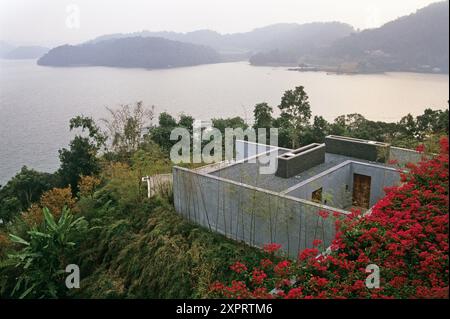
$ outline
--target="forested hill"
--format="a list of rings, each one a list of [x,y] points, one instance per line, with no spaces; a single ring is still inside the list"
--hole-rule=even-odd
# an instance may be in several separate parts
[[[65,45],[54,48],[37,61],[39,65],[60,66],[104,66],[119,67],[164,68],[188,66],[220,62],[220,56],[215,50],[209,47],[175,41],[154,37],[129,37],[131,38],[113,39],[92,43],[88,43],[75,46],[69,45]]]
[[[326,66],[339,70],[343,68],[353,72],[369,72],[404,71],[448,73],[449,69],[449,1],[434,3],[411,14],[387,23],[380,27],[352,33],[344,37],[338,38],[327,46],[312,46],[305,42],[298,42],[297,47],[293,46],[277,47],[270,50],[262,51],[250,58],[250,62],[257,65],[266,64],[288,63],[295,64],[303,63],[315,65],[320,69]]]
[[[432,4],[410,15],[402,17],[386,24],[379,28],[367,30],[361,32],[339,40],[327,51],[328,57],[358,60],[378,68],[408,70],[418,71],[433,68],[438,68],[443,72],[448,73],[449,67],[449,0]]]

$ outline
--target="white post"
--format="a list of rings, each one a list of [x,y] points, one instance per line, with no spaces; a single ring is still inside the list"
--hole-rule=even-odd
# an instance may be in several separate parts
[[[142,182],[147,182],[147,197],[150,198],[151,196],[151,177],[147,176],[143,177],[142,178]]]

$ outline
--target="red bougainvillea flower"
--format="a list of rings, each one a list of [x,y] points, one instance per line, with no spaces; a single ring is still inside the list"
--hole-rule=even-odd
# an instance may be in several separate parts
[[[289,273],[289,268],[291,264],[291,262],[287,260],[284,260],[280,262],[274,267],[274,272],[279,275],[285,275]]]
[[[263,269],[266,269],[272,266],[273,264],[273,262],[269,259],[266,258],[261,260],[260,265]]]
[[[288,293],[286,297],[286,299],[298,299],[302,297],[303,296],[301,288],[292,288]]]
[[[329,217],[330,213],[326,211],[319,211],[319,215],[323,218],[325,219]]]
[[[312,276],[309,283],[313,286],[323,287],[327,285],[329,281],[325,278],[322,277]]]
[[[343,214],[342,213],[334,212],[333,213],[333,217],[338,218],[343,217]]]
[[[388,161],[389,164],[394,165],[398,164],[398,160],[394,159],[392,159]]]
[[[262,284],[265,278],[267,278],[267,276],[265,272],[261,270],[257,269],[254,269],[252,273],[252,277],[251,282],[257,285],[258,285]]]
[[[320,245],[320,243],[321,245],[323,241],[319,239],[315,239],[313,242],[313,246],[316,247]]]
[[[308,249],[304,249],[299,255],[299,259],[301,260],[305,260],[308,259],[312,257],[316,257],[319,253],[319,250],[315,248],[309,249],[311,248],[306,248]]]
[[[242,263],[238,261],[231,265],[230,268],[231,270],[239,274],[245,271],[247,271],[247,267]]]
[[[263,250],[268,253],[273,253],[277,251],[281,248],[281,245],[276,243],[268,243],[270,244],[266,244],[263,246]]]
[[[416,147],[416,151],[422,153],[425,151],[425,146],[422,144],[421,144]]]

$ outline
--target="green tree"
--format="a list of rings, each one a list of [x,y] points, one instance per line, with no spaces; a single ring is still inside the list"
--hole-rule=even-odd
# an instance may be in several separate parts
[[[272,126],[273,119],[272,115],[273,111],[272,107],[267,104],[268,103],[262,102],[264,103],[259,103],[255,105],[254,112],[254,123],[253,127],[254,129],[263,128],[271,128]]]
[[[222,134],[225,134],[225,129],[228,128],[233,128],[233,129],[237,128],[241,128],[244,130],[248,128],[248,126],[245,122],[245,120],[240,117],[235,117],[231,118],[227,118],[223,119],[223,118],[212,119],[212,126],[215,128],[219,129]]]
[[[149,132],[149,135],[153,141],[157,143],[167,154],[176,141],[170,141],[170,135],[173,129],[177,127],[177,123],[176,119],[166,112],[162,112],[159,116],[158,126],[152,127]]]
[[[347,135],[346,122],[346,117],[345,115],[341,115],[337,117],[330,126],[330,133],[334,135],[338,135],[343,136]]]
[[[178,122],[178,126],[181,127],[188,129],[188,130],[191,135],[193,131],[194,119],[192,116],[181,114]]]
[[[70,185],[74,194],[78,193],[78,183],[81,176],[89,176],[98,174],[100,170],[100,165],[99,160],[97,157],[97,148],[90,143],[89,139],[77,135],[70,143],[70,148],[68,149],[64,148],[58,152],[61,164],[58,173],[64,186]]]
[[[329,133],[329,123],[321,116],[315,116],[313,122],[312,129],[313,135],[315,138],[316,142],[320,142],[320,143],[324,142],[325,138]]]
[[[303,86],[298,86],[293,90],[289,90],[285,92],[282,98],[279,108],[283,114],[285,114],[289,124],[288,130],[291,138],[292,148],[298,148],[300,136],[302,132],[307,126],[311,117],[311,111],[307,93],[305,91]]]
[[[281,147],[289,148],[292,144],[291,140],[291,136],[289,128],[290,126],[288,115],[285,113],[281,113],[280,116],[273,121],[273,127],[279,128],[278,129],[278,145]]]
[[[105,144],[107,137],[104,133],[102,133],[100,129],[96,124],[94,120],[90,117],[80,116],[76,116],[70,120],[69,125],[70,131],[75,129],[80,128],[82,132],[87,131],[89,137],[95,144],[98,149],[101,149]]]
[[[435,133],[445,133],[447,136],[449,133],[449,109],[444,110],[446,111],[439,111],[439,115],[437,120],[434,124],[433,129]]]
[[[357,137],[361,136],[360,138],[364,138],[360,134],[364,131],[364,127],[367,122],[367,119],[362,115],[358,113],[353,113],[346,115],[346,128],[348,133],[355,137]]]
[[[419,136],[420,139],[422,139],[433,132],[434,126],[438,121],[439,115],[437,111],[433,111],[433,110],[429,108],[425,109],[423,114],[416,117],[417,128],[417,132]]]
[[[449,123],[448,120],[449,116],[448,113],[448,109],[444,111],[440,110],[433,110],[429,108],[425,109],[423,114],[416,117],[416,122],[417,130],[420,140],[434,133],[444,133],[448,134],[448,127]]]
[[[176,127],[177,123],[174,117],[172,117],[169,113],[165,112],[161,112],[159,116],[159,126],[163,128],[171,128]]]
[[[413,116],[409,113],[406,116],[402,117],[399,123],[400,130],[403,134],[411,136],[415,136],[415,135],[417,131],[417,127],[416,122]]]
[[[25,166],[23,166],[20,172],[15,175],[4,187],[0,188],[0,217],[4,222],[8,222],[19,213],[29,208],[31,204],[37,202],[42,194],[58,185],[58,178],[53,174],[40,172],[30,169]]]
[[[302,137],[302,144],[321,143],[325,142],[325,138],[329,133],[329,123],[321,116],[314,116],[314,118],[312,126],[306,130]]]
[[[58,172],[63,186],[70,185],[72,190],[73,194],[77,194],[78,190],[78,183],[81,176],[88,176],[98,174],[100,170],[100,164],[97,155],[100,148],[104,145],[106,138],[101,134],[99,129],[91,118],[80,116],[70,119],[70,130],[81,128],[82,132],[86,130],[89,132],[87,136],[76,135],[72,141],[70,142],[69,149],[64,148],[59,150],[60,166]]]

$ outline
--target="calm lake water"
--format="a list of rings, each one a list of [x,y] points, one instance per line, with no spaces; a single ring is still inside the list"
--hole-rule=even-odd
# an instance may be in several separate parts
[[[34,60],[0,60],[0,185],[4,183],[24,165],[43,171],[53,171],[59,166],[58,149],[66,146],[71,138],[68,128],[68,122],[71,117],[81,114],[92,116],[98,120],[106,115],[105,106],[112,107],[141,100],[147,105],[155,105],[157,113],[164,111],[177,115],[182,112],[204,120],[216,117],[240,116],[251,120],[253,107],[256,103],[265,101],[276,108],[284,91],[303,84],[309,96],[313,115],[323,115],[327,120],[332,120],[338,115],[357,112],[373,120],[396,121],[409,112],[417,116],[426,106],[435,109],[446,108],[449,95],[449,75],[441,75],[405,73],[394,73],[375,75],[329,75],[319,72],[300,73],[273,67],[253,67],[244,62],[219,64],[164,70],[124,69],[99,67],[58,68],[38,66]]]

